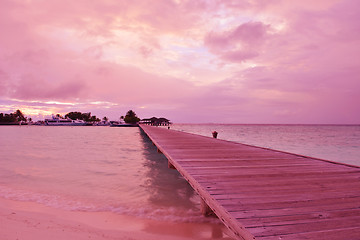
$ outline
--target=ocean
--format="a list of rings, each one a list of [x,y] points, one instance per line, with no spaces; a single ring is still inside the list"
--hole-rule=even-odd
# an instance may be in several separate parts
[[[161,154],[157,153],[156,148],[139,128],[131,128],[48,126],[0,126],[0,197],[17,201],[35,202],[43,205],[68,211],[107,212],[151,220],[185,223],[221,224],[216,219],[200,216],[200,199],[185,180],[174,170],[168,168],[166,158]],[[203,135],[211,137],[211,131],[217,131],[219,139],[244,143],[269,148],[360,166],[360,126],[300,125],[236,125],[214,124],[172,124],[171,129]]]
[[[90,211],[109,211],[117,213],[161,220],[184,221],[201,221],[203,217],[198,216],[198,197],[187,183],[176,171],[168,169],[167,160],[163,155],[158,153],[148,138],[136,128],[84,127],[77,127],[61,126],[57,127],[45,126],[5,126],[0,128],[0,197],[23,201],[34,201],[48,206],[67,210]]]

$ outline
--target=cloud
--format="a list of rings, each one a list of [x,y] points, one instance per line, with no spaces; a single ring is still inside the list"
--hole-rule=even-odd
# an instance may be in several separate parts
[[[248,22],[242,24],[231,30],[223,32],[211,32],[206,36],[204,41],[205,45],[209,47],[210,51],[219,56],[224,60],[232,62],[241,62],[257,57],[260,53],[261,47],[266,39],[269,30],[269,26],[264,24],[260,22]]]
[[[222,59],[227,60],[231,62],[241,62],[239,63],[246,61],[246,60],[254,58],[258,56],[260,54],[256,52],[239,50],[237,51],[230,51],[226,52],[223,54],[221,56]]]
[[[45,81],[41,79],[37,79],[33,76],[25,76],[20,80],[16,86],[12,88],[12,94],[10,94],[10,97],[18,99],[31,100],[67,100],[75,100],[81,96],[81,92],[85,90],[86,86],[80,79],[75,79],[71,82],[63,82],[54,84],[50,82]]]
[[[171,104],[175,104],[182,99],[186,98],[194,92],[196,88],[190,83],[180,79],[176,79],[171,77],[161,76],[145,72],[134,67],[105,63],[95,69],[94,76],[90,73],[89,78],[93,78],[91,89],[103,98],[113,102],[128,104],[154,104],[163,103],[164,105]],[[96,79],[101,79],[98,81],[94,80]]]
[[[225,48],[232,48],[242,44],[245,45],[254,45],[259,43],[263,41],[267,34],[268,28],[270,27],[260,22],[248,22],[244,23],[229,31],[223,32],[211,32],[206,36],[205,41],[206,45],[213,49],[219,50]]]
[[[0,69],[0,93],[1,95],[5,95],[6,94],[8,89],[9,79],[7,73],[6,73]]]
[[[141,55],[145,58],[147,58],[152,54],[153,50],[152,48],[149,48],[145,46],[141,46],[140,48],[139,46],[139,51]]]
[[[0,104],[27,105],[45,111],[47,107],[64,111],[80,109],[88,111],[110,112],[114,114],[131,105],[141,113],[152,115],[152,111],[178,119],[185,120],[192,117],[197,121],[239,122],[332,122],[356,122],[359,116],[357,107],[359,87],[360,23],[357,19],[360,6],[355,0],[283,1],[246,1],[160,0],[156,1],[134,0],[79,1],[41,0],[35,1],[1,0],[0,14]]]
[[[96,59],[100,60],[103,56],[103,48],[100,44],[100,46],[98,45],[94,45],[96,46],[93,46],[86,48],[83,52],[85,56]]]

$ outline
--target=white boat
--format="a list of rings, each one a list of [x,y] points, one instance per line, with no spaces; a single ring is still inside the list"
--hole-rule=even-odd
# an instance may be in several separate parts
[[[51,119],[45,119],[45,125],[52,126],[84,126],[88,124],[85,121],[81,120],[74,120],[67,118],[62,118],[54,116],[53,115]]]
[[[110,122],[109,121],[105,121],[103,120],[99,122],[93,125],[97,126],[109,126],[110,124]]]
[[[110,127],[137,127],[138,125],[139,124],[124,123],[126,122],[120,121],[110,121]]]

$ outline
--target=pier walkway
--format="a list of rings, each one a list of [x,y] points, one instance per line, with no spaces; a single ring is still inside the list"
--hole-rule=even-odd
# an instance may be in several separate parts
[[[168,159],[169,165],[175,167],[200,196],[205,203],[203,207],[209,207],[233,234],[234,239],[284,240],[297,239],[360,240],[360,168],[318,159],[267,149],[171,130],[164,128],[141,125],[140,126],[158,148]]]

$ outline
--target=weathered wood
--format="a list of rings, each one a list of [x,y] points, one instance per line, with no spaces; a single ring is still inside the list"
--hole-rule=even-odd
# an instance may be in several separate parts
[[[347,228],[339,229],[337,228],[332,230],[320,231],[307,232],[282,235],[281,236],[277,235],[261,237],[257,237],[257,239],[262,240],[291,240],[308,239],[329,240],[345,240],[343,239],[349,240],[347,239],[355,240],[359,239],[360,231],[360,227],[351,227]]]
[[[268,149],[237,143],[166,129],[139,125],[158,148],[169,160],[169,166],[176,168],[202,198],[201,209],[206,214],[213,212],[229,228],[235,239],[260,239],[264,240],[279,239],[360,239],[360,171],[359,167]]]
[[[304,223],[292,224],[272,226],[260,227],[251,228],[253,233],[259,237],[266,236],[282,235],[299,233],[319,231],[329,231],[333,230],[337,228],[339,229],[359,227],[360,219],[360,216],[350,217],[345,220],[341,219],[321,221],[314,221],[310,223],[312,224]]]

